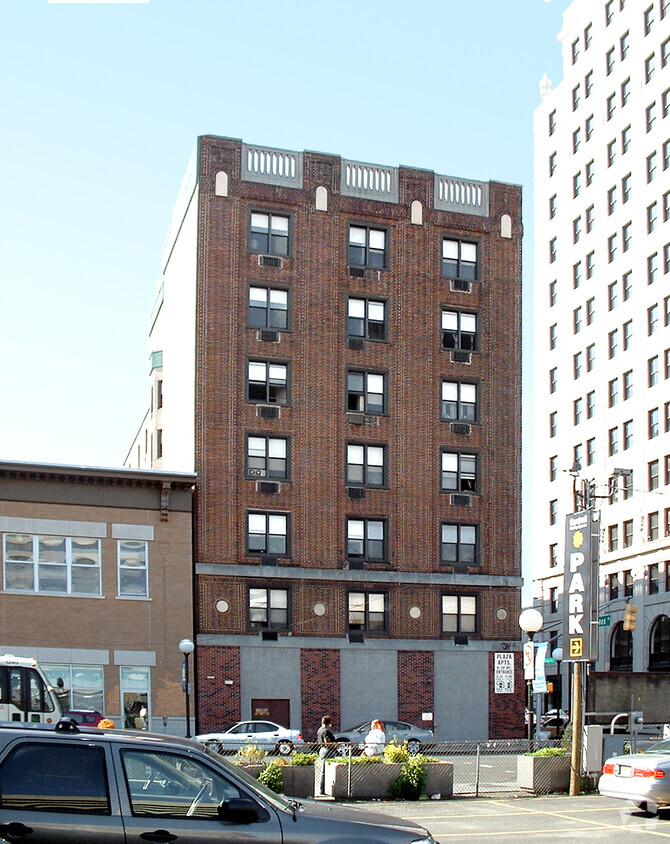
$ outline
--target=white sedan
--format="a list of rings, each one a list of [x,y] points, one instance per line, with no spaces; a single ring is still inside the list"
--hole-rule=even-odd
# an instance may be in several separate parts
[[[294,745],[303,743],[301,732],[285,728],[273,722],[267,721],[244,721],[236,724],[224,732],[216,732],[195,736],[195,740],[207,745],[218,751],[235,751],[248,744],[256,744],[266,750],[282,755],[288,755],[292,752]]]

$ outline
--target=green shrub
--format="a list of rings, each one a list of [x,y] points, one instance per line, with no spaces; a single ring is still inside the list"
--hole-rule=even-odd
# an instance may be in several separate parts
[[[400,745],[394,740],[385,747],[384,754],[384,760],[388,763],[403,763],[408,761],[410,757],[406,742]]]
[[[250,742],[238,750],[235,755],[233,760],[237,763],[242,763],[261,764],[266,755],[265,751],[257,744]]]
[[[532,752],[528,752],[524,755],[535,757],[552,757],[563,756],[567,754],[567,749],[563,747],[545,747]]]
[[[291,757],[290,764],[293,766],[314,766],[318,754],[315,752],[311,753],[303,752],[294,752]]]
[[[389,787],[389,798],[397,800],[416,800],[420,799],[424,792],[427,779],[427,772],[425,763],[425,759],[422,755],[418,754],[407,760],[404,764],[398,777],[392,781]]]
[[[270,789],[276,793],[280,793],[283,789],[283,777],[280,765],[273,761],[262,770],[258,777],[258,781],[267,785]]]

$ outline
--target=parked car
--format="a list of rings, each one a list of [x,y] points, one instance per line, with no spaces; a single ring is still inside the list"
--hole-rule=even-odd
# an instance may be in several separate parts
[[[288,755],[292,752],[294,745],[303,743],[302,735],[299,730],[293,730],[285,728],[274,722],[258,720],[239,722],[224,732],[216,732],[195,736],[196,740],[213,746],[215,750],[224,751],[235,751],[247,744],[254,743],[265,749],[283,755]]]
[[[105,717],[99,712],[95,710],[68,710],[63,712],[63,716],[73,718],[78,724],[82,724],[88,726],[97,726]]]
[[[324,841],[375,844],[436,844],[429,832],[415,823],[386,815],[309,800],[298,801],[278,795],[217,754],[190,740],[134,731],[106,730],[78,725],[73,719],[62,718],[57,725],[0,723],[0,838],[55,844],[140,844],[144,841],[177,841],[187,844],[214,842],[263,842],[267,844],[317,844]]]
[[[413,754],[417,754],[423,745],[435,743],[434,731],[428,729],[414,726],[406,722],[386,720],[382,720],[385,730],[387,744],[394,739],[400,744],[407,742],[408,750]],[[365,738],[371,728],[371,721],[366,721],[347,730],[335,731],[336,740],[342,742],[353,742],[362,748],[365,743]]]
[[[631,801],[640,808],[653,814],[660,808],[670,806],[670,738],[653,743],[645,752],[640,754],[616,756],[607,759],[603,766],[603,772],[598,785],[599,791],[602,795]]]
[[[543,728],[548,727],[560,727],[562,730],[569,722],[569,715],[565,710],[550,709],[542,715],[540,723]]]

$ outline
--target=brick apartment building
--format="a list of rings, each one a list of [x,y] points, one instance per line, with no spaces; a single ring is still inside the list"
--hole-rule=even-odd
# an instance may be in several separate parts
[[[271,717],[312,737],[325,712],[344,727],[376,716],[434,725],[438,738],[481,738],[522,734],[524,697],[518,649],[520,596],[520,491],[521,191],[518,186],[441,177],[430,171],[363,164],[327,154],[276,150],[222,137],[200,137],[178,198],[164,251],[162,280],[150,320],[151,404],[125,463],[197,472],[195,534],[198,723],[201,731],[224,728],[240,718]],[[514,691],[495,682],[495,653],[514,653]]]
[[[191,534],[194,475],[2,461],[0,465],[0,538],[3,563],[3,588],[0,594],[0,653],[37,658],[54,688],[61,679],[59,695],[63,709],[95,709],[113,720],[118,727],[137,727],[136,713],[146,707],[145,727],[156,732],[185,735],[185,702],[182,686],[182,656],[178,646],[180,639],[193,636]]]

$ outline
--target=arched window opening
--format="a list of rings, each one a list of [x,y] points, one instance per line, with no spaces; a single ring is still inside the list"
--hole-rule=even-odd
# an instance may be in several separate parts
[[[670,671],[670,618],[666,615],[659,615],[652,624],[650,631],[649,647],[649,671]]]
[[[632,633],[623,629],[623,623],[619,622],[614,628],[612,633],[610,647],[610,670],[623,672],[628,671],[632,671],[633,663],[632,653],[633,649]]]

